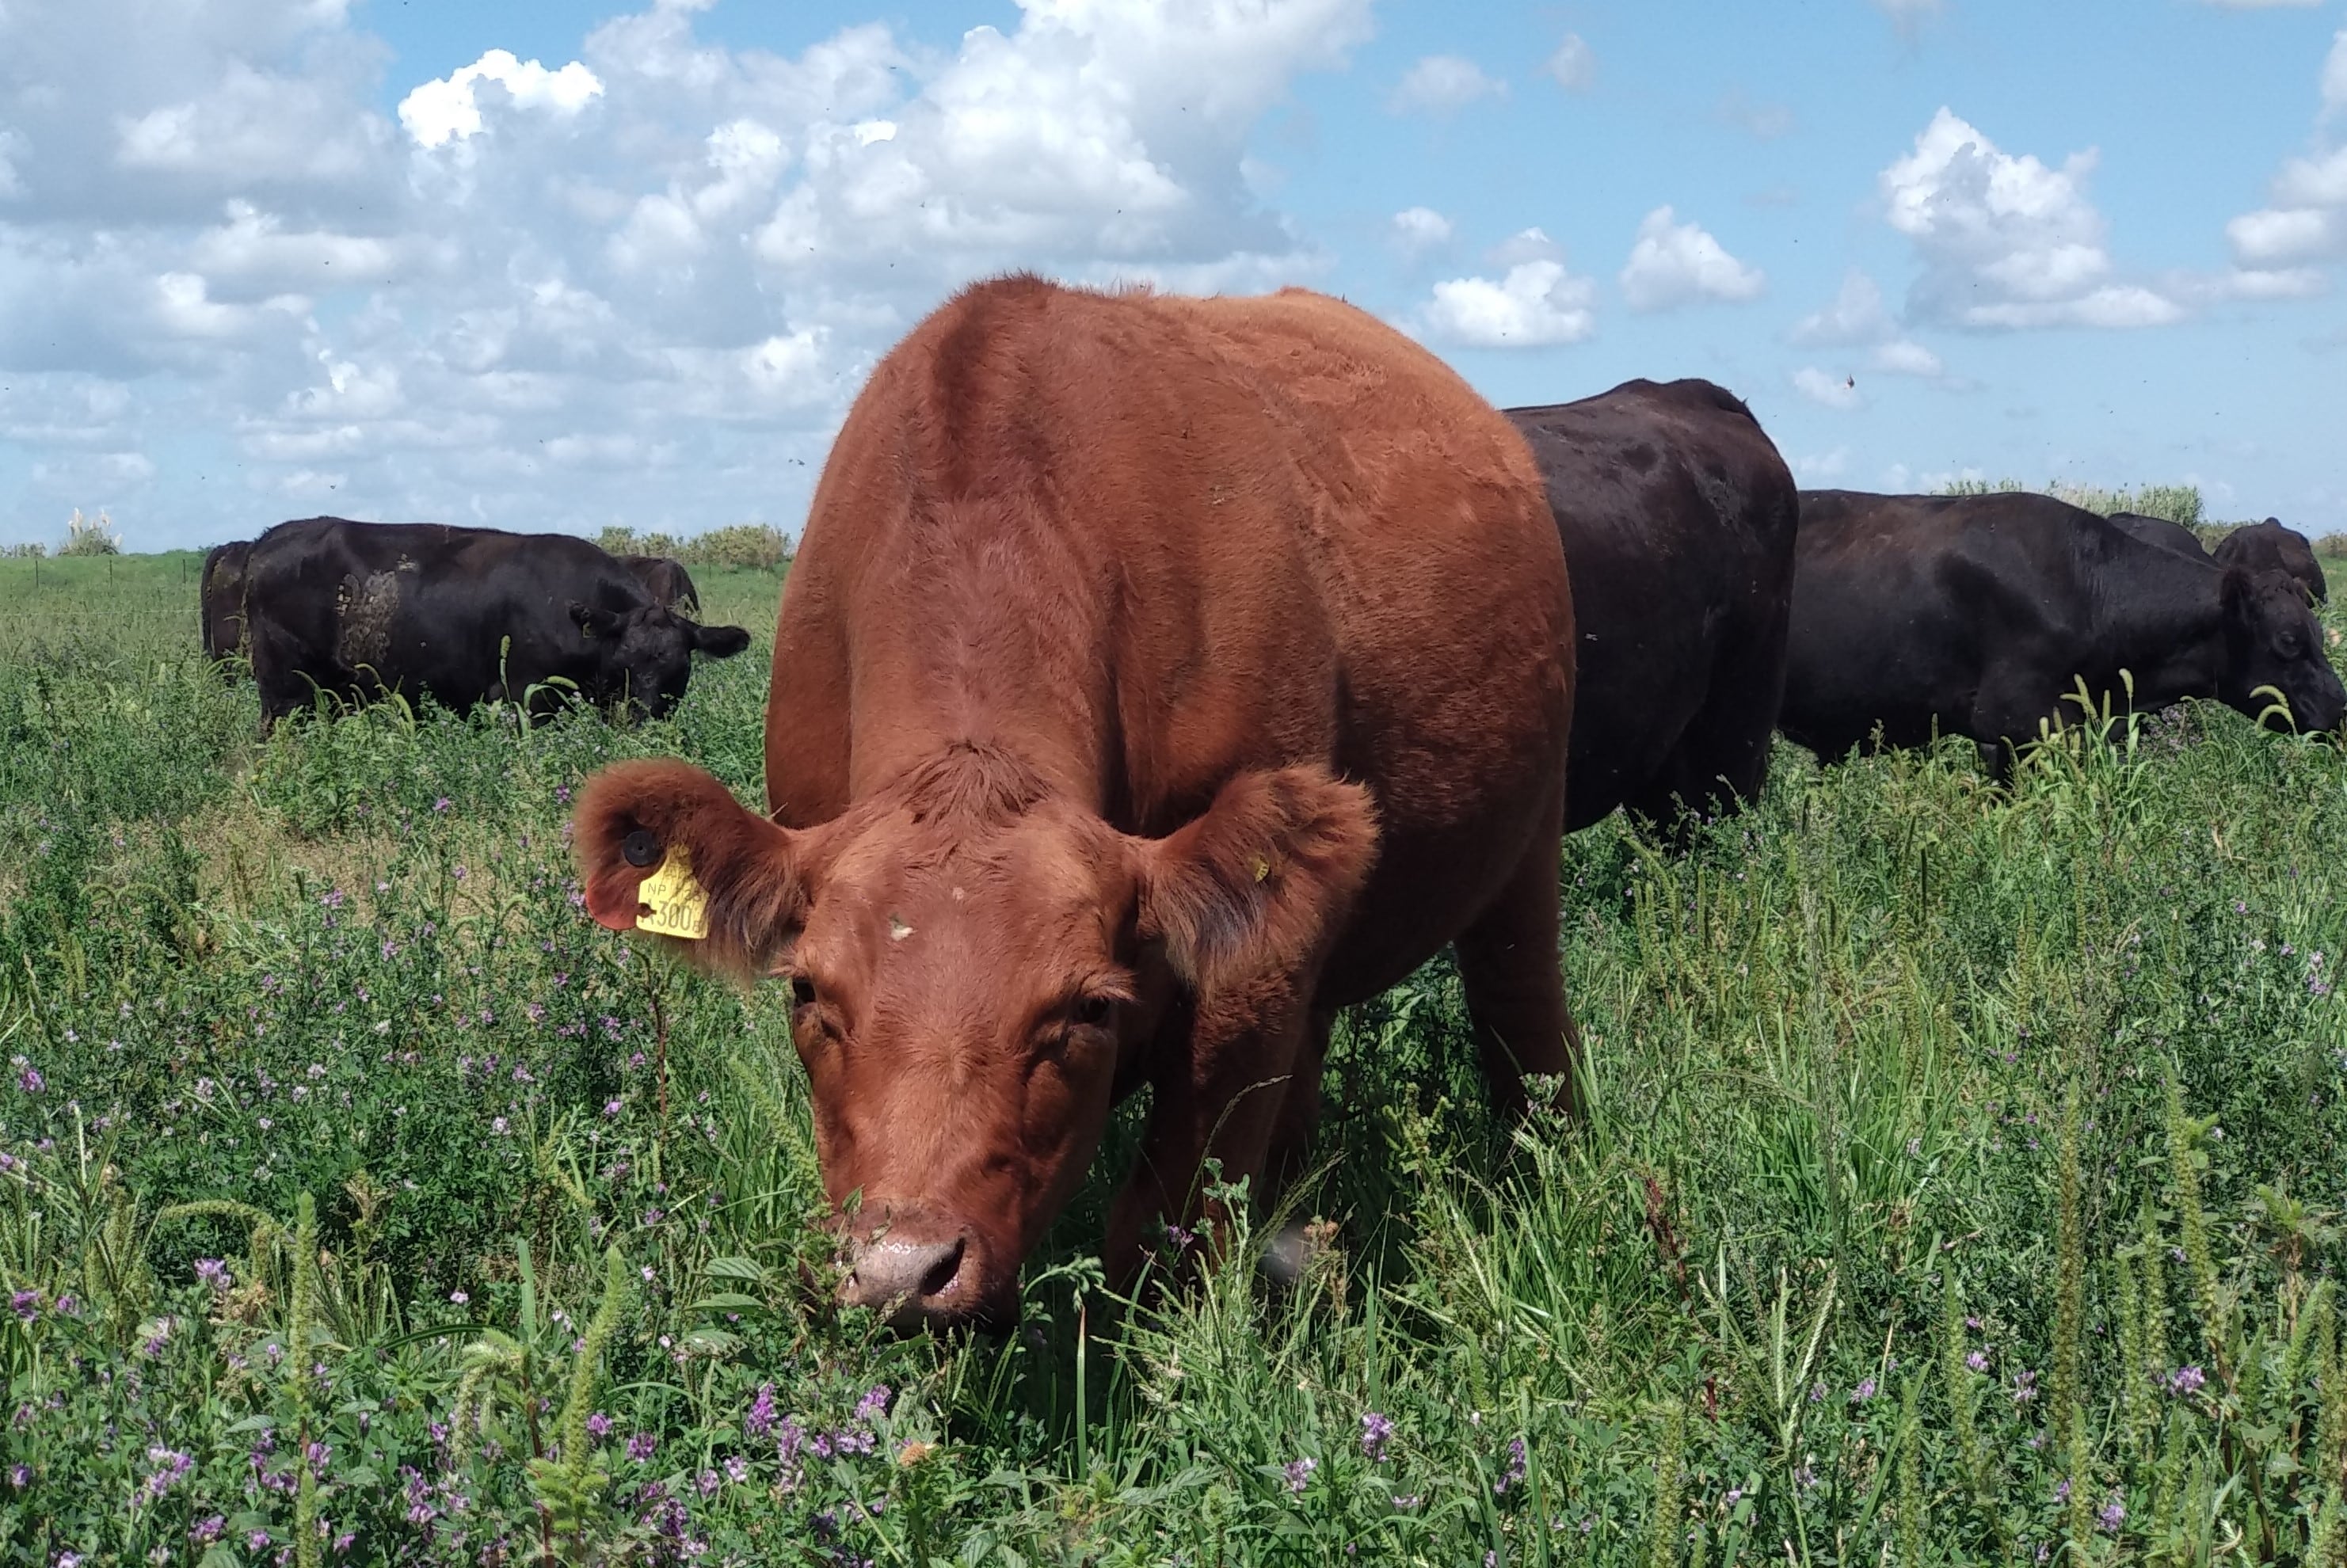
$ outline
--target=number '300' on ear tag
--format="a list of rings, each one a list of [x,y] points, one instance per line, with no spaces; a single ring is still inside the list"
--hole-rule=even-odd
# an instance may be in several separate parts
[[[707,936],[706,892],[692,874],[689,856],[682,846],[671,847],[660,867],[641,883],[639,889],[640,910],[636,927],[650,933],[699,940]]]

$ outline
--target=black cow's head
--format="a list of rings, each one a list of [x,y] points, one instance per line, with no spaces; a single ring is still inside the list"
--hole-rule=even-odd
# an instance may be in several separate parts
[[[2219,696],[2234,708],[2256,718],[2273,704],[2271,692],[2257,692],[2261,685],[2277,688],[2287,701],[2294,724],[2301,732],[2331,731],[2347,718],[2347,692],[2327,657],[2321,629],[2310,610],[2304,589],[2285,572],[2227,569],[2222,586],[2226,655]]]
[[[749,645],[749,632],[737,626],[702,626],[654,603],[616,612],[575,602],[569,607],[572,619],[601,651],[596,700],[606,704],[623,702],[654,719],[665,716],[685,694],[695,651],[723,659],[740,653]]]

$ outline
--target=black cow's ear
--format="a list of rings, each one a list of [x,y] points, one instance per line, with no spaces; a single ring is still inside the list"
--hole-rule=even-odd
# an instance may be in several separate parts
[[[2238,620],[2246,616],[2249,607],[2250,585],[2250,574],[2237,565],[2223,569],[2220,585],[2220,606],[2223,615],[2229,620]]]
[[[730,658],[745,651],[750,644],[750,636],[746,630],[737,626],[707,626],[692,624],[692,645],[697,651],[716,658]]]
[[[621,615],[574,600],[568,605],[571,617],[581,631],[590,637],[606,639],[617,635],[625,619]]]

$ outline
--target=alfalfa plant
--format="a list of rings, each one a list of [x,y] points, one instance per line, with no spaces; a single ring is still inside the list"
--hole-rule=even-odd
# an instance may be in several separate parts
[[[617,1246],[607,1247],[604,1287],[596,1312],[572,1351],[567,1394],[550,1448],[539,1417],[549,1401],[548,1385],[560,1374],[548,1341],[554,1314],[542,1314],[532,1248],[525,1237],[518,1245],[519,1300],[514,1333],[486,1326],[462,1353],[463,1365],[449,1425],[451,1469],[462,1471],[474,1457],[480,1436],[501,1408],[521,1415],[528,1450],[525,1465],[538,1520],[541,1561],[571,1564],[610,1562],[630,1526],[601,1502],[612,1481],[588,1426],[601,1363],[630,1294],[624,1264]]]

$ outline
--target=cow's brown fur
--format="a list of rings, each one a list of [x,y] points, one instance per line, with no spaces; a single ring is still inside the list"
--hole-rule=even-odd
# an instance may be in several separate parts
[[[922,323],[876,369],[827,461],[783,603],[767,725],[767,823],[682,764],[633,764],[600,774],[579,801],[577,840],[596,917],[630,927],[641,877],[618,846],[637,827],[687,848],[710,897],[712,937],[685,949],[701,963],[793,983],[825,1179],[835,1201],[860,1189],[858,1300],[911,1295],[903,1320],[998,1319],[1015,1304],[1018,1265],[1081,1180],[1117,1095],[1153,1087],[1143,1160],[1113,1212],[1108,1256],[1122,1276],[1143,1255],[1153,1216],[1193,1217],[1204,1159],[1235,1180],[1293,1166],[1317,1114],[1321,1050],[1334,1009],[1377,994],[1454,938],[1496,1096],[1521,1105],[1522,1073],[1567,1070],[1555,886],[1572,692],[1572,599],[1540,476],[1515,430],[1434,356],[1347,303],[1299,290],[1248,300],[1089,292],[1019,276],[968,288]]]

